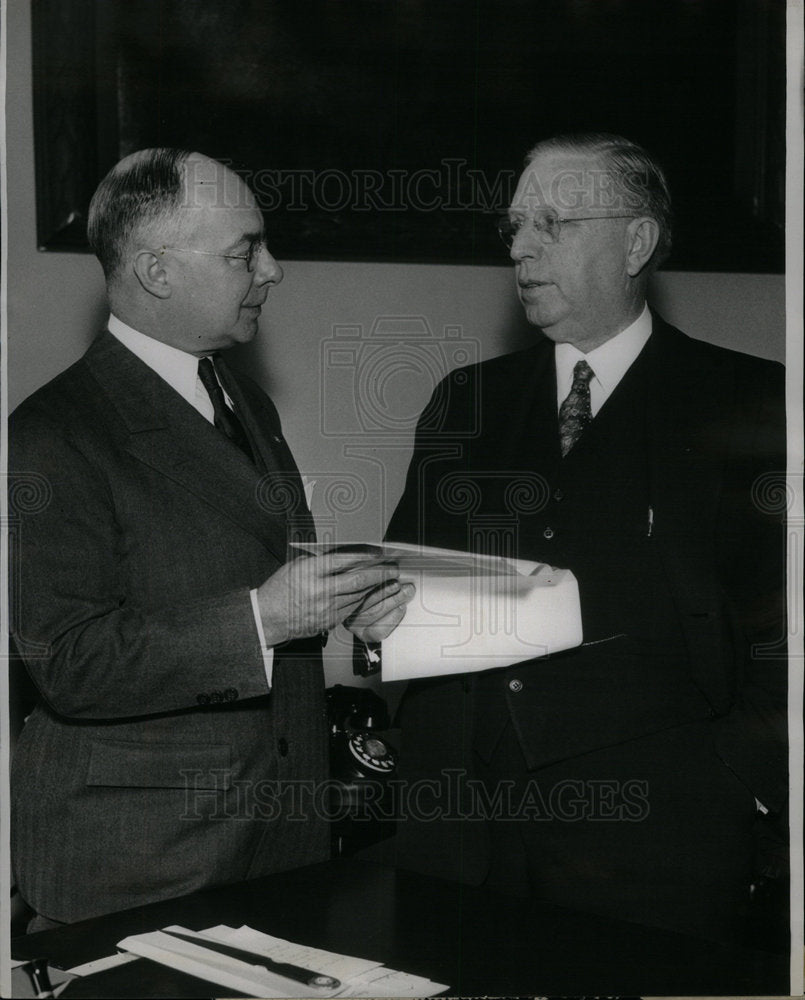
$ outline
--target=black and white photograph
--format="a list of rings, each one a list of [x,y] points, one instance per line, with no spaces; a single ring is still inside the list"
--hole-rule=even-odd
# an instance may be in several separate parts
[[[2,265],[0,369],[2,560],[0,766],[0,996],[15,997],[795,997],[803,994],[803,2],[798,0],[9,0],[0,6]]]

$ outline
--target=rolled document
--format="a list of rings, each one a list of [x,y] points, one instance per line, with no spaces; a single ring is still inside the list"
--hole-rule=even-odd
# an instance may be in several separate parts
[[[300,544],[300,548],[312,552],[351,551],[398,563],[402,580],[413,581],[417,590],[400,625],[382,644],[382,677],[386,681],[479,671],[508,665],[578,646],[583,640],[578,584],[572,572],[544,564],[399,543],[335,545],[331,543]]]

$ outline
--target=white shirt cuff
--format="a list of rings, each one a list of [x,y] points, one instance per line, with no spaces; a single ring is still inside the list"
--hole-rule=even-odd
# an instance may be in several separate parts
[[[261,618],[257,596],[257,589],[251,589],[250,595],[253,613],[262,655],[268,691],[271,691],[273,671],[273,663],[274,653],[273,648],[267,647]]]

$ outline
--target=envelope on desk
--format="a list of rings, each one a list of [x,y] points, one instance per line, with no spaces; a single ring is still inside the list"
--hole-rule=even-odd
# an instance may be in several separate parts
[[[473,672],[504,666],[578,646],[583,639],[578,584],[572,572],[538,563],[400,543],[334,545],[333,543],[303,543],[297,546],[315,554],[351,551],[397,562],[402,579],[414,582],[417,592],[407,607],[403,621],[382,644],[382,672],[384,680],[400,680],[446,674]]]

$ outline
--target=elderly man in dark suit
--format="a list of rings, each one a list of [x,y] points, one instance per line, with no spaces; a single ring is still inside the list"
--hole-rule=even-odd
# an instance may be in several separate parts
[[[22,895],[38,914],[33,927],[74,920],[324,859],[329,851],[325,817],[316,814],[316,784],[327,777],[325,708],[321,659],[322,634],[349,615],[356,633],[376,638],[402,617],[408,589],[400,587],[395,569],[344,557],[289,559],[289,540],[310,538],[314,530],[300,477],[270,400],[253,382],[229,369],[217,352],[256,336],[261,309],[283,272],[266,247],[262,216],[250,191],[236,174],[202,154],[155,148],[128,156],[104,178],[90,206],[89,237],[105,273],[111,313],[109,325],[78,362],[23,403],[10,420],[12,499],[38,483],[42,502],[21,508],[19,543],[13,547],[12,626],[18,648],[42,697],[23,729],[12,766],[13,865]]]
[[[387,531],[388,539],[507,554],[572,569],[579,584],[585,642],[577,649],[483,673],[411,683],[401,707],[403,777],[441,781],[440,793],[424,786],[399,834],[401,863],[611,916],[726,940],[740,937],[752,873],[753,829],[757,815],[782,816],[787,793],[783,532],[771,498],[785,470],[783,388],[781,366],[690,339],[646,308],[647,279],[670,249],[670,197],[661,169],[642,148],[615,135],[586,133],[547,140],[533,150],[500,231],[514,264],[518,293],[528,318],[544,334],[531,348],[453,373],[438,388],[421,419],[405,491]],[[529,497],[506,489],[513,479],[536,483]]]

